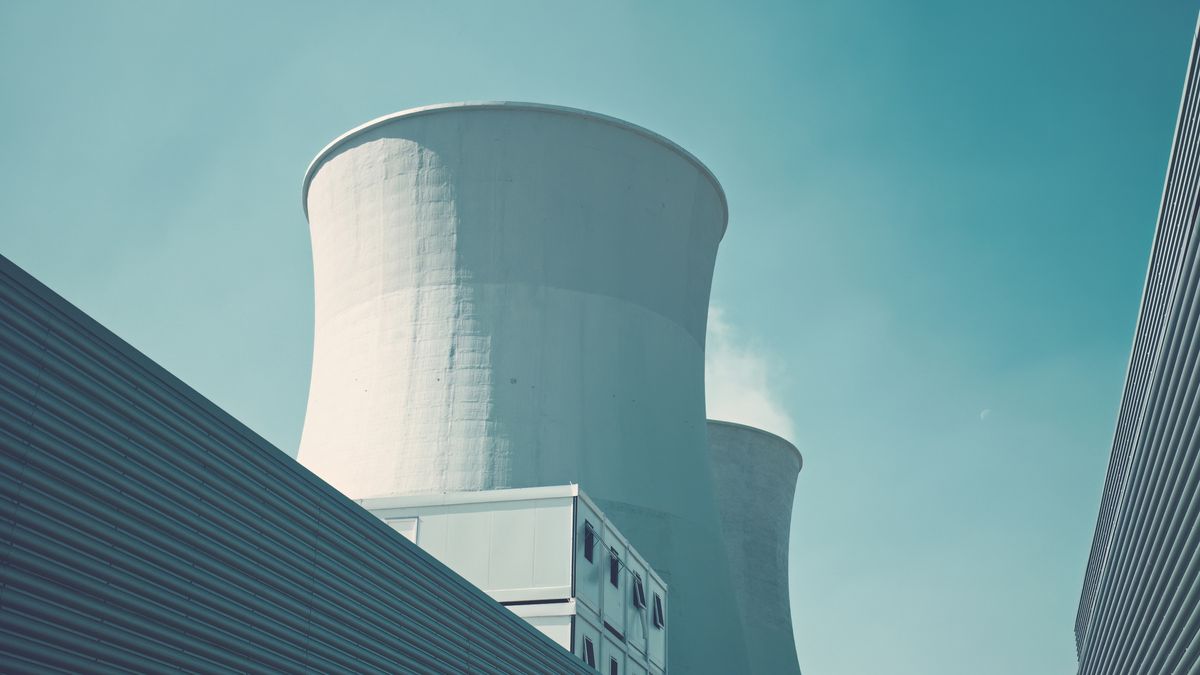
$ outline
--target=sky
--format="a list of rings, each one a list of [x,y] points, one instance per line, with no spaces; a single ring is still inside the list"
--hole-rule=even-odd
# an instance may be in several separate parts
[[[0,252],[283,449],[294,453],[303,420],[311,358],[313,268],[299,185],[311,156],[340,132],[388,112],[447,100],[526,100],[583,108],[629,120],[672,138],[707,163],[727,190],[731,213],[714,278],[708,359],[710,415],[764,426],[793,440],[804,454],[791,535],[791,596],[800,662],[806,675],[1007,675],[1075,672],[1073,621],[1099,500],[1199,3],[1106,0],[707,2],[231,2],[6,0],[0,4]]]

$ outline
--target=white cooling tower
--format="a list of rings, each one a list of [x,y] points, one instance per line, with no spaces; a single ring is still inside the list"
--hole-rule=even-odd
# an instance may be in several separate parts
[[[788,590],[788,553],[791,515],[797,478],[803,462],[800,452],[788,441],[764,430],[728,422],[708,420],[710,458],[716,495],[735,594],[741,615],[751,666],[750,673],[759,674],[799,675]]]
[[[578,483],[592,495],[671,586],[669,659],[676,673],[744,673],[747,661],[720,534],[707,459],[703,367],[707,307],[715,254],[728,218],[723,191],[711,173],[690,154],[656,134],[615,119],[577,110],[521,103],[471,103],[419,108],[377,119],[342,136],[325,148],[308,168],[304,199],[313,240],[316,311],[313,372],[299,460],[351,498],[409,493],[492,489]]]

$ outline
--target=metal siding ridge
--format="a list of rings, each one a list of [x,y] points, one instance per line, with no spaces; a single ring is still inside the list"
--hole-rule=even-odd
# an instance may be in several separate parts
[[[269,566],[272,558],[264,556],[254,556],[255,560],[252,562],[256,563],[256,566]],[[226,565],[232,566],[236,565],[236,561],[233,557],[228,560],[221,561]],[[332,627],[336,631],[340,632],[341,627],[341,623],[332,623]],[[248,573],[257,567],[252,566],[245,569],[244,573]],[[94,495],[99,502],[103,503],[102,499],[102,495]],[[86,490],[90,487],[87,484],[80,486],[80,489]],[[261,579],[257,579],[261,583],[265,583],[270,579],[266,578]],[[225,544],[232,545],[235,541],[231,539]],[[85,503],[84,504],[80,504],[80,508],[85,508],[89,505]],[[231,521],[227,526],[234,527]],[[376,635],[376,637],[384,637],[384,635]],[[113,517],[109,515],[109,519]],[[174,525],[168,525],[169,527]],[[94,486],[96,485],[89,485]]]
[[[96,661],[62,651],[50,644],[33,639],[28,632],[17,633],[0,624],[0,644],[7,645],[10,650],[6,653],[0,651],[0,672],[17,674],[42,675],[53,672],[74,675],[85,673],[92,675],[103,673],[119,672],[111,668],[100,668]]]
[[[15,568],[5,580],[14,588],[30,597],[39,608],[56,607],[45,615],[56,620],[64,610],[78,615],[80,626],[98,622],[129,635],[122,638],[126,647],[153,654],[176,667],[196,671],[226,670],[230,672],[242,672],[264,664],[242,657],[239,652],[247,647],[244,637],[201,641],[194,640],[195,623],[178,626],[159,623],[163,616],[153,603],[143,601],[137,609],[142,611],[131,611],[124,601],[124,594],[118,589],[105,589],[103,582],[98,585],[77,571],[71,572],[54,561],[38,559],[43,566],[37,574],[27,569]],[[265,664],[280,671],[286,669],[288,662],[281,659],[267,659]],[[144,649],[142,645],[148,637],[154,649]]]
[[[1196,344],[1195,312],[1196,259],[1194,248],[1187,256],[1188,282],[1178,291],[1185,296],[1184,301],[1174,303],[1177,309],[1186,309],[1189,317],[1183,330],[1179,330],[1178,311],[1174,312],[1165,345],[1170,347],[1168,362],[1175,364],[1161,371],[1148,402],[1152,411],[1145,424],[1154,423],[1155,432],[1142,440],[1151,471],[1143,476],[1144,467],[1137,470],[1135,500],[1128,508],[1137,510],[1143,521],[1150,519],[1149,532],[1152,548],[1141,546],[1142,553],[1129,552],[1126,541],[1120,550],[1121,566],[1109,571],[1117,584],[1122,604],[1102,623],[1108,633],[1102,642],[1095,645],[1103,664],[1120,657],[1115,667],[1121,672],[1127,667],[1128,659],[1138,657],[1156,644],[1147,644],[1144,634],[1151,626],[1138,624],[1130,603],[1137,599],[1139,607],[1145,605],[1147,593],[1154,593],[1156,589],[1146,589],[1146,583],[1153,583],[1163,572],[1163,548],[1169,541],[1177,547],[1180,534],[1169,529],[1177,521],[1179,504],[1175,498],[1180,493],[1182,476],[1178,471],[1168,470],[1167,460],[1171,467],[1179,467],[1181,453],[1194,446],[1179,444],[1180,435],[1194,436],[1194,417],[1190,414],[1180,417],[1183,410],[1195,410]],[[1120,655],[1103,647],[1117,638],[1117,627],[1107,625],[1120,620],[1120,634],[1124,641]],[[1165,443],[1171,455],[1163,458],[1163,434],[1168,432],[1171,436]],[[1175,507],[1168,523],[1164,509]],[[1150,623],[1157,627],[1162,623],[1160,615]],[[1193,386],[1182,386],[1186,378]],[[1113,598],[1104,598],[1106,606]],[[1132,600],[1124,599],[1136,593]]]
[[[1152,519],[1152,536],[1158,535],[1159,544],[1147,564],[1153,572],[1147,582],[1153,585],[1145,599],[1146,611],[1129,657],[1139,657],[1146,652],[1142,647],[1151,628],[1157,628],[1169,614],[1160,610],[1170,587],[1178,588],[1176,574],[1171,574],[1170,585],[1163,587],[1165,565],[1177,568],[1180,561],[1182,538],[1193,533],[1181,530],[1181,520],[1194,520],[1194,510],[1183,510],[1187,503],[1183,497],[1192,493],[1194,501],[1195,476],[1200,464],[1200,456],[1194,443],[1185,441],[1195,437],[1200,379],[1195,356],[1198,352],[1196,318],[1200,305],[1194,298],[1189,301],[1189,329],[1188,345],[1179,349],[1186,361],[1187,374],[1178,371],[1171,384],[1173,395],[1183,391],[1183,400],[1170,407],[1170,415],[1160,425],[1153,442],[1172,449],[1171,466],[1163,467],[1163,476],[1156,487],[1159,496]],[[1195,293],[1195,264],[1189,292]],[[1191,466],[1187,472],[1183,471],[1184,460]]]
[[[1147,409],[1151,412],[1143,421],[1141,452],[1145,457],[1132,481],[1137,481],[1132,502],[1125,511],[1126,518],[1137,518],[1135,524],[1142,538],[1135,542],[1136,549],[1129,549],[1128,540],[1123,540],[1113,577],[1122,581],[1110,600],[1118,604],[1106,622],[1118,621],[1123,629],[1135,624],[1130,605],[1145,593],[1145,588],[1132,588],[1128,569],[1144,569],[1151,546],[1163,523],[1155,514],[1160,514],[1168,495],[1163,482],[1175,474],[1166,470],[1168,458],[1175,465],[1181,453],[1178,444],[1164,448],[1159,438],[1164,425],[1175,425],[1175,403],[1182,375],[1178,368],[1188,365],[1187,348],[1179,344],[1183,337],[1179,329],[1180,310],[1189,314],[1187,334],[1194,336],[1195,312],[1195,266],[1189,266],[1189,283],[1182,290],[1186,295],[1184,302],[1172,303],[1176,309],[1168,322],[1164,343],[1165,360],[1158,379],[1149,390]],[[1113,533],[1115,538],[1131,526],[1127,522]],[[1143,574],[1136,581],[1146,581]],[[1169,452],[1170,458],[1162,456]]]
[[[1142,554],[1134,564],[1134,569],[1152,570],[1146,580],[1149,587],[1138,604],[1145,609],[1135,615],[1126,617],[1124,621],[1135,631],[1134,642],[1140,644],[1138,636],[1157,626],[1170,614],[1157,611],[1147,613],[1152,602],[1154,609],[1160,607],[1167,589],[1160,585],[1167,570],[1163,566],[1179,560],[1179,520],[1188,516],[1180,511],[1185,504],[1183,499],[1190,477],[1195,475],[1199,458],[1194,446],[1181,442],[1184,436],[1193,437],[1196,422],[1197,390],[1200,385],[1197,376],[1197,336],[1196,315],[1200,305],[1194,298],[1196,268],[1193,264],[1190,284],[1192,297],[1185,305],[1189,307],[1188,344],[1172,351],[1182,356],[1181,362],[1172,372],[1169,404],[1160,403],[1156,408],[1169,410],[1159,422],[1151,441],[1157,449],[1165,447],[1170,454],[1170,466],[1164,460],[1157,463],[1158,479],[1151,488],[1156,496],[1153,513],[1149,513],[1150,503],[1143,508],[1143,515],[1151,522],[1149,536],[1157,543],[1150,555]],[[1123,663],[1142,654],[1144,650],[1130,651]],[[1185,473],[1182,466],[1186,460],[1191,468]],[[1180,368],[1187,368],[1186,375]]]
[[[136,616],[152,618],[164,630],[169,630],[178,635],[191,632],[206,644],[218,646],[234,644],[239,627],[243,628],[255,613],[253,608],[228,607],[222,612],[207,606],[222,601],[216,594],[181,583],[172,588],[148,580],[154,577],[136,577],[133,570],[95,569],[88,575],[90,579],[73,579],[73,589],[101,600]],[[61,563],[63,554],[61,545],[44,547],[40,553],[29,548],[18,549],[18,563],[14,567],[35,569],[43,576],[64,581],[71,580],[70,573],[80,574]],[[297,665],[304,665],[306,652],[287,640],[303,633],[295,630],[291,636],[277,624],[268,623],[256,626],[256,638],[278,639],[279,643],[272,647],[279,655],[279,659],[267,659],[272,666],[282,670],[288,659]],[[203,653],[211,651],[202,644],[198,646],[190,641],[186,646]],[[120,589],[141,585],[136,595]],[[47,589],[42,592],[51,599],[54,591]],[[197,597],[207,599],[199,604],[191,599]],[[76,548],[66,551],[86,555]],[[141,571],[153,573],[148,566]],[[221,661],[220,656],[214,655],[213,660]],[[65,598],[59,604],[70,604]],[[171,643],[169,636],[161,640]]]
[[[1100,623],[1094,627],[1100,641],[1095,645],[1097,653],[1108,652],[1102,661],[1116,658],[1106,646],[1112,647],[1115,640],[1123,640],[1119,645],[1123,654],[1135,648],[1126,634],[1137,627],[1131,625],[1133,619],[1130,604],[1146,593],[1147,557],[1161,523],[1148,520],[1148,509],[1160,510],[1166,495],[1162,490],[1167,458],[1160,456],[1166,451],[1153,434],[1142,443],[1137,463],[1129,475],[1129,494],[1133,501],[1126,504],[1114,533],[1115,547],[1110,555],[1110,567],[1101,589],[1103,595],[1096,610]],[[1169,417],[1171,405],[1160,400],[1165,390],[1169,393],[1175,380],[1170,370],[1164,370],[1152,389],[1151,406],[1152,413],[1145,423],[1162,420],[1164,410]],[[1133,528],[1138,537],[1133,540],[1123,535]],[[1168,337],[1167,344],[1173,344],[1178,336]],[[1178,448],[1173,448],[1172,458],[1178,454]]]
[[[229,586],[237,587],[237,577],[228,574],[223,578],[196,567],[196,563],[216,563],[219,570],[241,571],[234,567],[224,568],[221,560],[203,559],[165,552],[155,544],[163,545],[165,538],[146,541],[129,536],[107,541],[93,535],[84,535],[85,528],[97,518],[92,509],[57,506],[34,492],[28,497],[31,506],[39,507],[23,516],[23,527],[14,528],[10,535],[14,546],[39,554],[51,560],[71,560],[75,557],[91,558],[98,562],[91,573],[98,574],[115,565],[141,570],[146,576],[134,579],[137,593],[153,594],[153,586],[160,586],[173,591],[189,601],[179,610],[203,615],[207,609],[221,614],[207,616],[218,625],[222,625],[219,615],[224,615],[244,629],[249,626],[282,639],[290,637],[279,629],[276,623],[287,623],[287,614],[272,613],[252,590],[237,589],[245,594],[237,597],[242,607],[227,598]],[[117,525],[124,525],[127,533],[136,531],[130,526],[138,524],[136,520],[113,518]],[[54,539],[43,537],[40,533],[54,529],[57,533]],[[170,580],[178,574],[188,574],[177,583]],[[302,624],[293,637],[303,636]],[[204,584],[207,578],[214,578],[214,583]],[[271,599],[278,603],[281,596],[275,595]],[[337,655],[329,655],[336,663]],[[100,513],[111,518],[110,513]]]

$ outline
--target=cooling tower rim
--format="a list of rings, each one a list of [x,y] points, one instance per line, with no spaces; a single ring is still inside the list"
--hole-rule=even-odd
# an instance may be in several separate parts
[[[712,171],[693,154],[678,144],[653,131],[618,118],[586,110],[549,104],[509,101],[465,101],[430,105],[411,108],[384,115],[360,125],[340,135],[320,150],[307,167],[302,184],[302,207],[307,221],[308,215],[307,198],[311,182],[321,164],[348,141],[365,132],[401,118],[410,118],[442,111],[463,109],[484,110],[491,109],[528,110],[579,117],[613,126],[639,135],[661,145],[678,154],[696,167],[712,184],[718,195],[722,211],[722,237],[727,229],[729,212],[727,198],[723,187]]]
[[[707,423],[711,425],[718,425],[750,431],[754,433],[772,438],[778,441],[794,453],[799,463],[798,471],[802,470],[804,462],[802,454],[794,444],[785,438],[774,433],[760,428],[740,423],[723,420],[713,419],[706,419]]]

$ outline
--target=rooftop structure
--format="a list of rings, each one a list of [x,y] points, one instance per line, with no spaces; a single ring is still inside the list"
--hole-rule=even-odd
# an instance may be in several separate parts
[[[667,669],[668,591],[662,579],[577,485],[440,494],[421,494],[363,500],[360,504],[513,611],[590,666],[621,675],[663,674]]]

